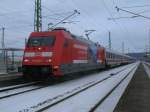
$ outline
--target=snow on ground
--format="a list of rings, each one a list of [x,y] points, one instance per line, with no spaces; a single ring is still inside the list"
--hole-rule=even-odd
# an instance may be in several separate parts
[[[46,100],[54,97],[63,93],[67,91],[75,88],[85,84],[89,82],[99,80],[108,77],[111,73],[115,73],[121,70],[122,69],[133,65],[134,64],[129,64],[131,65],[128,65],[121,67],[99,73],[96,73],[96,75],[92,75],[78,79],[73,80],[58,84],[52,85],[51,85],[48,87],[38,90],[27,93],[26,93],[19,95],[11,97],[1,100],[0,101],[0,110],[3,112],[14,112],[25,109],[30,109],[30,107],[36,105],[40,102],[46,101]],[[108,86],[107,83],[106,86]]]
[[[117,75],[115,75],[111,78],[106,80],[91,88],[71,98],[45,111],[43,112],[87,112],[99,101],[104,98],[107,93],[110,93],[108,92],[112,90],[111,89],[117,85],[127,74],[133,67],[133,66],[129,68],[122,72]],[[100,111],[101,112],[109,112],[107,111],[102,111],[104,110]],[[108,104],[107,107],[108,109]],[[111,106],[110,104],[109,107]]]
[[[119,88],[117,88],[113,91],[111,95],[109,95],[109,97],[94,111],[97,112],[113,112],[113,111],[115,108],[121,97],[125,90],[132,78],[134,74],[137,69],[138,65],[134,70],[135,71],[131,71],[133,72],[126,78],[127,79],[123,81],[118,87]],[[109,109],[108,107],[109,104]]]

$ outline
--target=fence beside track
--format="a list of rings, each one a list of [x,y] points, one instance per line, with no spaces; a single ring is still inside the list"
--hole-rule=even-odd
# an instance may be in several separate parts
[[[24,49],[16,48],[6,48],[4,49],[0,49],[0,81],[10,80],[18,78],[21,76],[23,75],[20,73],[22,68],[21,65],[22,67],[23,50]]]
[[[6,48],[4,49],[0,49],[0,75],[3,74],[9,73],[13,73],[16,72],[14,73],[21,71],[21,67],[23,55],[23,49],[15,48]]]

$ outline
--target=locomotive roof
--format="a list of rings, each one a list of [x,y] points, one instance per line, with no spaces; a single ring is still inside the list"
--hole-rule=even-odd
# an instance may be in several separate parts
[[[70,31],[63,27],[58,27],[50,31],[64,31],[71,35],[71,37],[84,43],[87,43],[89,45],[99,46],[103,47],[98,43],[96,43],[83,37],[84,36],[79,36],[72,33]]]
[[[74,39],[79,40],[83,42],[85,42],[89,44],[94,44],[94,42],[90,40],[88,40],[82,36],[78,36],[74,34],[71,33],[71,35]]]

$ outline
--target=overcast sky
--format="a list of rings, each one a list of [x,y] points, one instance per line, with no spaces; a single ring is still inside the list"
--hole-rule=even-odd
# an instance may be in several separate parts
[[[84,31],[91,29],[97,30],[91,34],[90,37],[93,41],[98,42],[102,45],[106,47],[108,46],[108,31],[111,31],[112,47],[114,50],[121,51],[121,46],[123,41],[125,44],[125,51],[136,52],[144,51],[145,47],[148,43],[150,24],[150,19],[146,19],[141,17],[121,19],[111,20],[107,18],[126,17],[132,17],[133,15],[122,11],[116,12],[115,6],[137,13],[140,13],[145,16],[150,17],[150,0],[42,0],[43,30],[47,30],[47,23],[51,23],[55,24],[65,17],[69,15],[76,9],[82,14],[78,15],[75,15],[67,21],[78,21],[71,24],[60,24],[59,26],[67,27],[70,31],[78,35],[84,35]],[[33,31],[34,25],[33,27],[34,15],[34,0],[0,0],[0,27],[5,27],[5,43],[6,47],[24,48],[24,42],[25,38],[28,38],[29,34]],[[142,6],[145,5],[145,7],[138,7],[126,8],[132,6]],[[0,36],[1,38],[1,31]]]

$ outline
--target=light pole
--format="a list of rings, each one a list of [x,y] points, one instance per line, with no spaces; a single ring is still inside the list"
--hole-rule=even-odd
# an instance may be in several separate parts
[[[113,49],[112,48],[111,37],[111,32],[109,30],[109,40],[108,42],[109,50]]]
[[[122,44],[122,54],[125,54],[125,45],[123,41]]]
[[[5,65],[3,65],[6,69],[7,72],[7,67],[6,63],[7,59],[6,54],[8,52],[5,52],[5,28],[3,26],[0,30],[2,30],[2,35],[1,42],[2,52],[3,64]]]
[[[2,30],[2,36],[1,41],[2,53],[3,58],[5,55],[5,50],[4,52],[5,46],[5,37],[4,39],[5,33],[5,28],[3,26],[0,30]]]
[[[3,26],[0,30],[2,30],[2,35],[1,44],[3,50],[5,47],[4,37],[5,35],[5,28]]]

